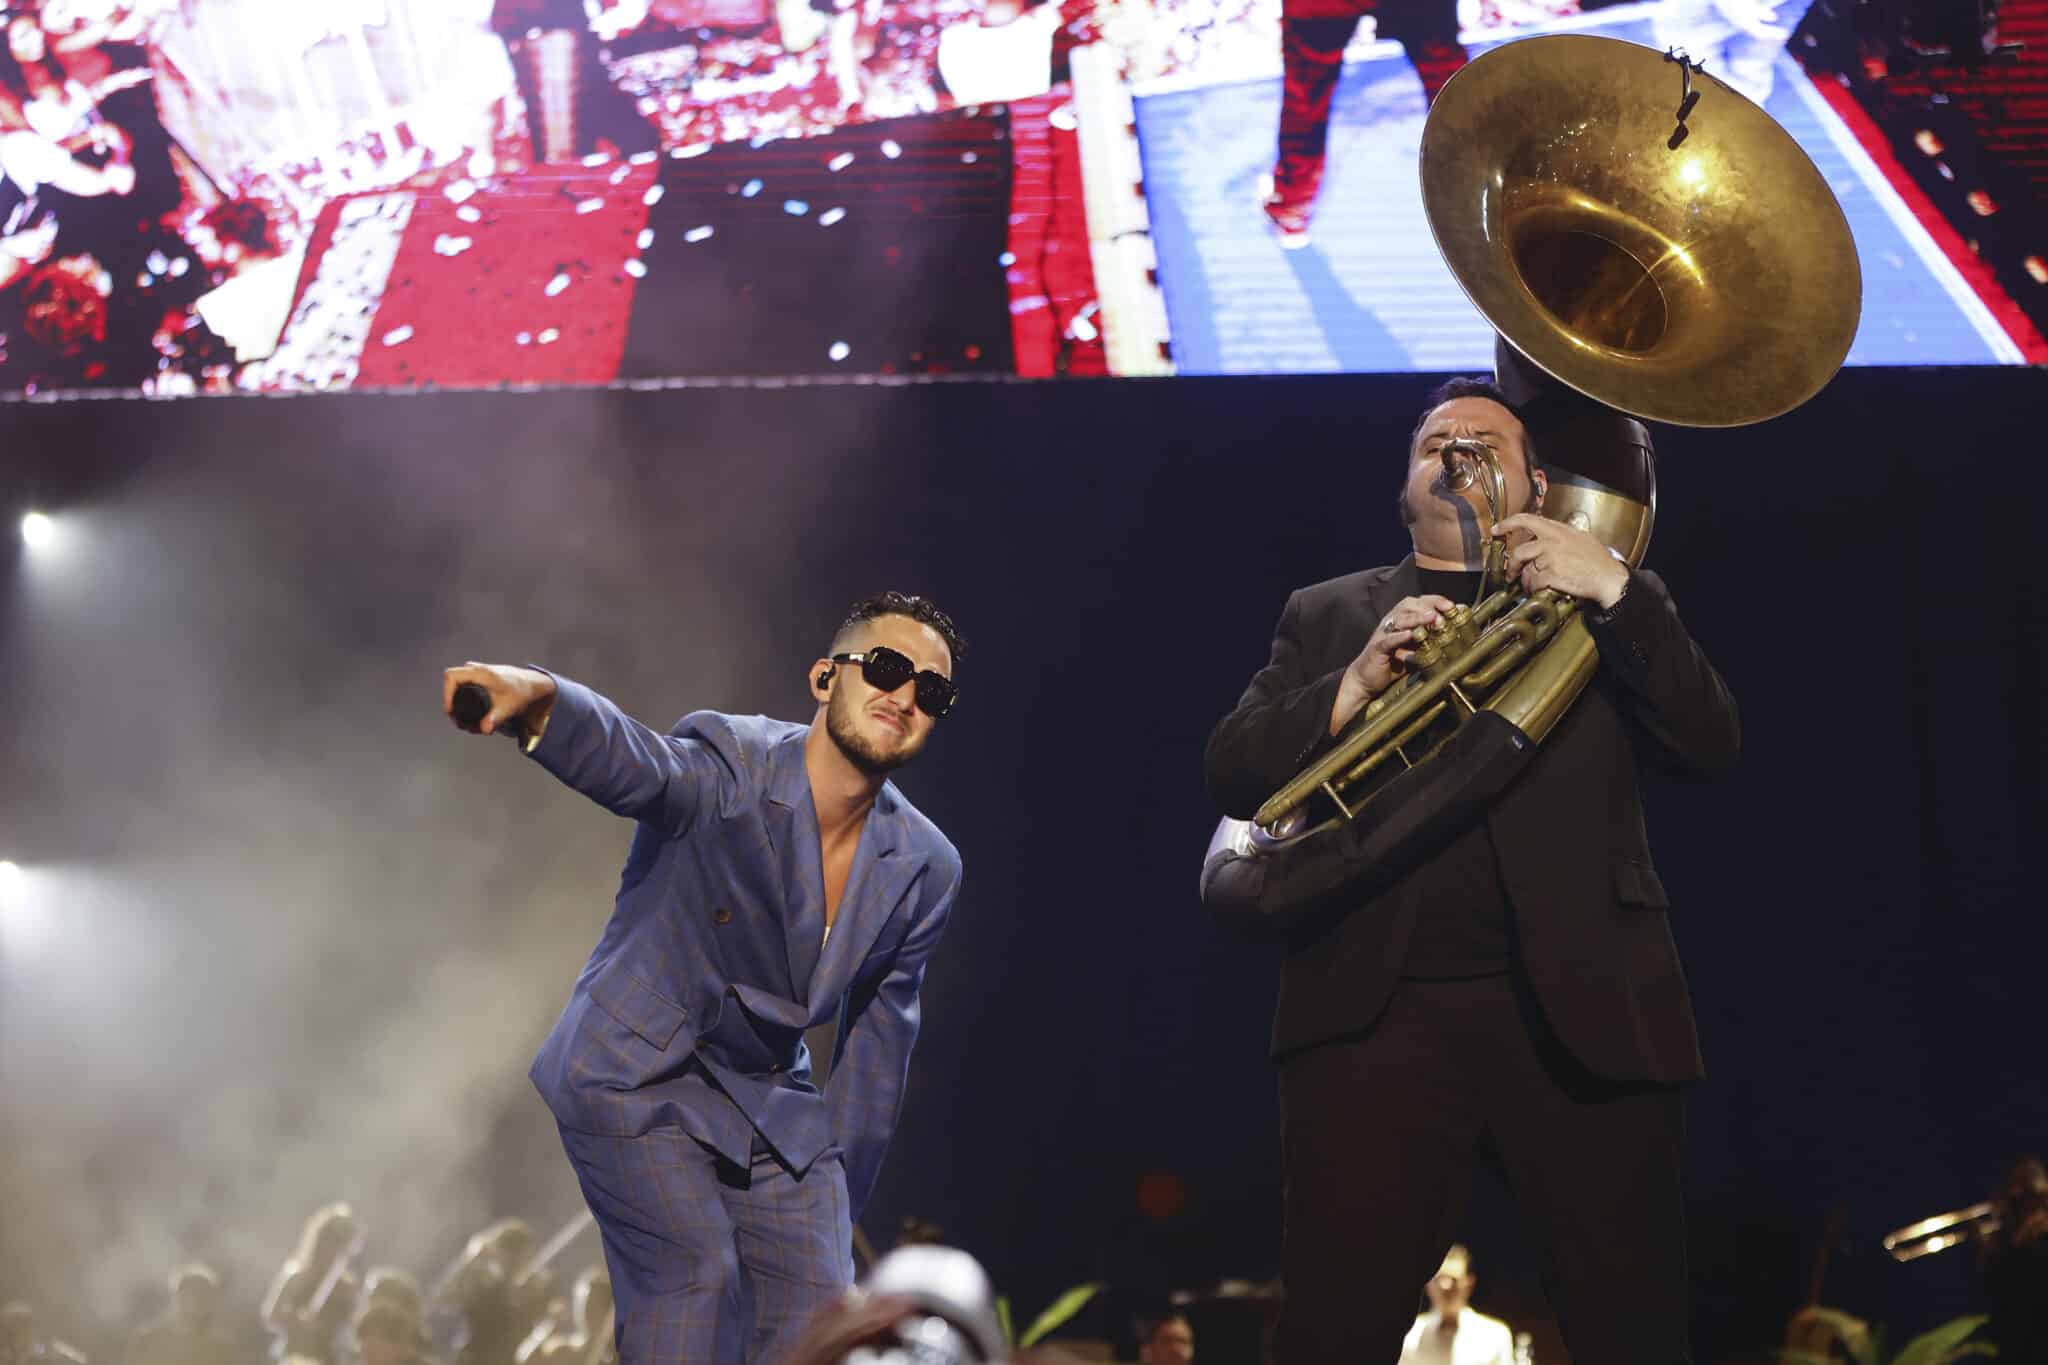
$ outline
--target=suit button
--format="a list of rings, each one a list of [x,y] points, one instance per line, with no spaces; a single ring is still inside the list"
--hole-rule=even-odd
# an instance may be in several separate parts
[[[715,923],[722,926],[731,922],[733,915],[729,908],[720,907],[714,910],[712,917]]]

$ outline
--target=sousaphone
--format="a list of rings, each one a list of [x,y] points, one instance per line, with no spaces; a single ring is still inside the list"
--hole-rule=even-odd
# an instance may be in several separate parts
[[[1438,93],[1422,133],[1420,172],[1425,215],[1450,273],[1500,337],[1497,367],[1551,478],[1542,514],[1589,531],[1632,567],[1642,562],[1655,515],[1654,469],[1646,421],[1723,428],[1763,421],[1796,408],[1824,387],[1846,357],[1860,317],[1861,275],[1848,225],[1824,178],[1790,136],[1759,107],[1679,55],[1592,35],[1548,35],[1507,43],[1474,59]],[[1338,830],[1348,862],[1384,860],[1449,819],[1461,818],[1505,785],[1581,693],[1597,666],[1597,648],[1571,597],[1551,591],[1522,595],[1494,553],[1482,597],[1421,639],[1410,672],[1363,710],[1332,749],[1274,795],[1248,826],[1227,821],[1211,852],[1268,853]],[[1500,468],[1484,445],[1452,443],[1444,476],[1453,489],[1479,485],[1495,521],[1519,509],[1499,507]]]

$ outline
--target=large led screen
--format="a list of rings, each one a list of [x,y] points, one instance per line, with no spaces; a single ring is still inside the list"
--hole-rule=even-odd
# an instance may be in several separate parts
[[[0,392],[251,392],[773,378],[1208,374],[1478,368],[1490,364],[1491,335],[1441,263],[1421,211],[1416,148],[1431,94],[1480,50],[1533,33],[1575,29],[1686,52],[1775,116],[1823,170],[1848,214],[1863,263],[1866,308],[1850,364],[2018,363],[2040,340],[1896,166],[1839,87],[1811,77],[1787,47],[1807,0],[1674,0],[1593,7],[1589,0],[549,0],[0,0],[7,38],[0,75]]]

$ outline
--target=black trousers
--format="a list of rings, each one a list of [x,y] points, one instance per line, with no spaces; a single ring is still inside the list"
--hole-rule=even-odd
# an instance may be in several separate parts
[[[1682,1195],[1683,1094],[1672,1086],[1610,1084],[1586,1074],[1555,1041],[1527,989],[1512,975],[1461,981],[1401,981],[1381,1019],[1365,1035],[1309,1048],[1283,1061],[1280,1074],[1285,1171],[1284,1308],[1275,1344],[1280,1365],[1393,1365],[1422,1290],[1456,1235],[1477,1162],[1498,1164],[1541,1258],[1541,1274],[1575,1365],[1684,1365],[1688,1360],[1688,1287]]]

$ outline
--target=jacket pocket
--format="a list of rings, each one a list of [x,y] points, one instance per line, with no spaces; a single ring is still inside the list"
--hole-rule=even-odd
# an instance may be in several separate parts
[[[1669,909],[1669,902],[1665,890],[1654,868],[1646,862],[1622,861],[1614,865],[1614,877],[1617,899],[1625,905],[1656,909]]]
[[[599,974],[589,985],[590,999],[621,1024],[658,1050],[665,1050],[688,1017],[689,1010],[663,996],[628,971],[616,968]]]

